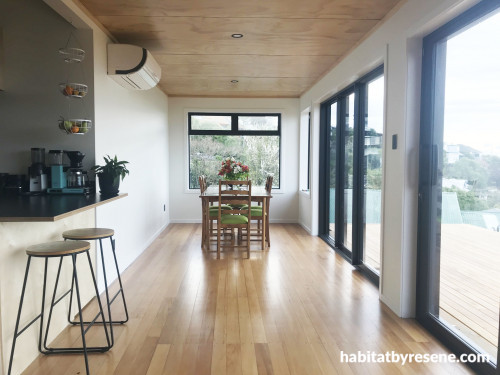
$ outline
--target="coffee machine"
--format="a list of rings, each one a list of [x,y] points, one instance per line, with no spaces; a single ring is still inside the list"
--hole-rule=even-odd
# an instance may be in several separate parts
[[[47,188],[47,177],[45,163],[45,148],[31,148],[31,165],[29,168],[29,193],[39,193],[44,192]]]
[[[82,169],[82,161],[85,156],[85,154],[79,151],[65,151],[70,161],[70,167],[66,173],[67,188],[76,193],[88,194],[89,190],[88,183],[88,177],[87,172]]]

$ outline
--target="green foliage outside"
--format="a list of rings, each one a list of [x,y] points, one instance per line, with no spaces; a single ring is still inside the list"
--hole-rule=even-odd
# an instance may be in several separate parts
[[[478,211],[496,208],[500,208],[500,192],[498,189],[500,186],[500,157],[492,155],[481,155],[476,151],[466,146],[460,145],[460,159],[453,163],[448,163],[445,152],[443,174],[443,178],[450,179],[462,179],[467,181],[469,189],[468,191],[456,188],[443,188],[443,191],[450,192],[456,192],[459,202],[460,209],[466,211]]]
[[[218,172],[220,169],[222,161],[228,157],[233,157],[237,160],[249,166],[250,169],[249,178],[252,182],[253,186],[264,186],[267,175],[271,173],[274,177],[273,182],[273,187],[279,187],[279,179],[280,141],[279,136],[232,136],[200,135],[192,135],[189,137],[190,145],[190,188],[194,189],[199,188],[198,177],[203,174],[207,176],[207,182],[209,186],[218,184],[219,179]]]
[[[478,199],[475,193],[471,191],[466,191],[453,187],[451,188],[443,188],[443,192],[455,192],[457,195],[459,206],[461,211],[479,211],[483,210],[488,209],[488,205],[487,205],[486,201]]]

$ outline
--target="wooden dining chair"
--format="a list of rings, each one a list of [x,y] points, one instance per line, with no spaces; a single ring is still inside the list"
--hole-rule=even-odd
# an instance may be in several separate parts
[[[203,250],[208,246],[209,240],[206,236],[209,236],[208,232],[209,226],[208,219],[209,221],[209,216],[207,215],[208,205],[203,199],[201,199],[202,205],[202,231],[201,246]],[[206,191],[207,187],[206,182],[206,176],[202,175],[198,177],[200,190],[200,194],[202,194]]]
[[[253,227],[251,227],[250,236],[250,241],[256,241],[261,242],[261,249],[265,251],[266,245],[270,247],[269,226],[269,206],[270,199],[265,199],[266,203],[265,207],[265,211],[259,200],[258,205],[251,205],[251,221],[256,225]],[[271,192],[273,179],[273,175],[268,175],[266,179],[265,188],[266,191],[269,195]],[[239,237],[246,239],[247,233],[245,232],[240,232]]]
[[[265,217],[265,234],[266,238],[267,246],[270,247],[270,236],[269,223],[270,203],[271,199],[267,199],[266,202],[266,212],[267,210]],[[266,179],[265,189],[268,194],[271,195],[272,189],[273,179],[273,175],[268,175]]]
[[[219,185],[218,216],[217,217],[217,257],[219,260],[221,248],[239,248],[244,247],[247,251],[247,257],[250,258],[250,237],[247,236],[245,245],[239,243],[236,245],[235,240],[235,236],[231,234],[231,240],[230,245],[222,245],[221,238],[222,232],[226,229],[240,229],[244,229],[250,234],[251,208],[251,181],[230,180],[226,181],[220,180]],[[231,204],[246,205],[246,208],[237,208],[231,207]],[[228,189],[228,185],[232,185],[232,189]]]
[[[209,250],[210,246],[210,243],[216,240],[216,231],[214,225],[217,221],[218,211],[218,205],[216,205],[212,202],[208,203],[202,200],[202,248]],[[200,192],[202,194],[207,190],[208,186],[207,180],[205,175],[201,175],[198,179],[199,180]],[[226,206],[225,209],[230,209],[230,206]]]

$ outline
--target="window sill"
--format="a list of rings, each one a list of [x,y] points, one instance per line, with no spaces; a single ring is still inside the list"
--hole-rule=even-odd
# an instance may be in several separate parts
[[[310,190],[299,190],[299,195],[306,197],[310,199],[311,195]]]

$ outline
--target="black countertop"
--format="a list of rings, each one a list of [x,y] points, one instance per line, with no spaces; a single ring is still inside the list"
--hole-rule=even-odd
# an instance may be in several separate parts
[[[0,222],[52,222],[82,212],[127,196],[129,194],[125,193],[116,196],[108,197],[104,197],[99,194],[83,195],[0,195]]]

